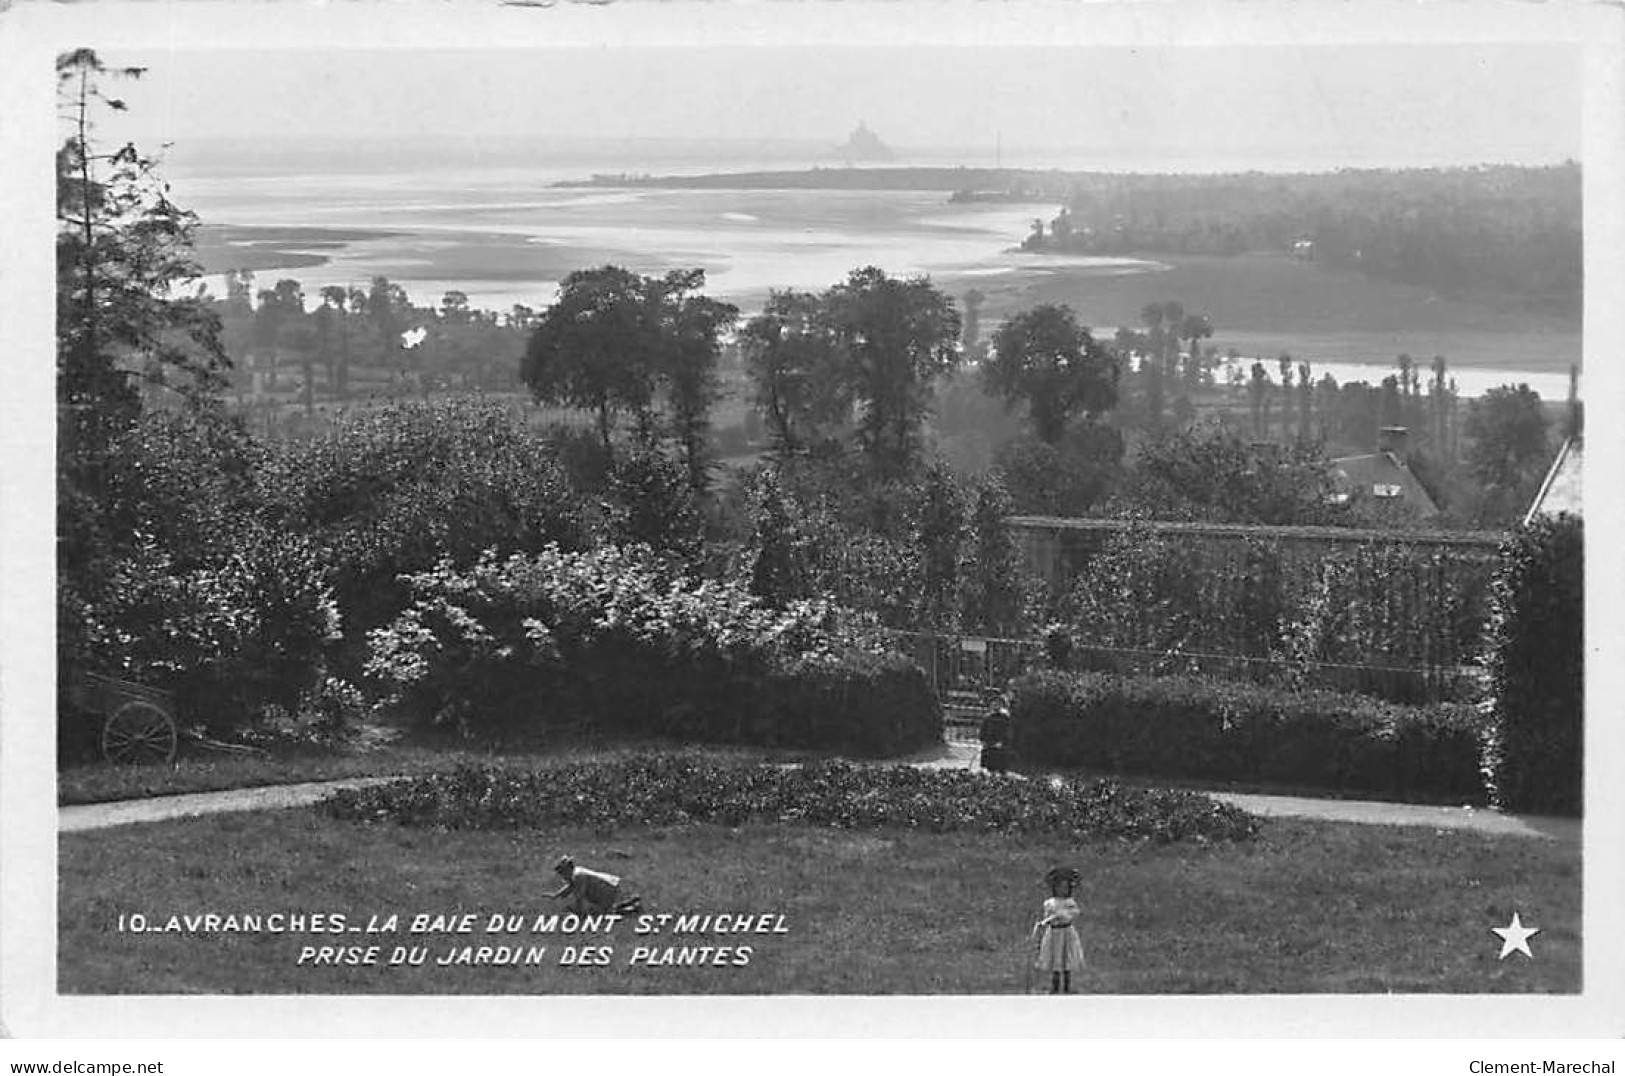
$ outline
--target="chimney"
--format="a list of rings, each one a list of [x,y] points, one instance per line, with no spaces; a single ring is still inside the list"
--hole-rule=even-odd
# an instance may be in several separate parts
[[[1391,455],[1397,460],[1401,462],[1405,459],[1408,435],[1408,428],[1404,426],[1383,426],[1379,430],[1377,451]]]

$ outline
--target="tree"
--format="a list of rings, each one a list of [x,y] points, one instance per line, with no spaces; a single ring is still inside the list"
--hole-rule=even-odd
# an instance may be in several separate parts
[[[1347,511],[1334,503],[1329,463],[1316,446],[1296,445],[1263,456],[1234,432],[1217,425],[1181,430],[1140,446],[1126,500],[1133,507],[1171,518],[1194,518],[1209,521],[1294,525],[1346,523]]]
[[[951,300],[924,277],[897,279],[872,266],[852,271],[847,280],[830,289],[823,298],[836,335],[846,355],[855,396],[862,407],[858,440],[876,473],[902,473],[915,460],[919,430],[929,408],[933,382],[959,364],[960,317]]]
[[[540,317],[527,345],[520,376],[538,400],[595,411],[603,449],[612,452],[611,437],[615,415],[629,411],[639,416],[647,433],[649,412],[655,389],[655,334],[648,315],[643,278],[617,266],[572,272],[562,283],[558,299]]]
[[[596,411],[601,443],[606,453],[612,452],[611,434],[616,413],[631,413],[640,445],[651,449],[662,439],[655,401],[662,396],[669,410],[668,426],[683,448],[691,489],[698,492],[706,485],[705,449],[710,407],[719,393],[716,377],[720,333],[738,316],[735,307],[694,293],[704,284],[704,270],[677,270],[658,278],[645,277],[614,265],[571,273],[562,283],[559,298],[536,322],[525,351],[520,375],[537,399]]]
[[[318,349],[328,370],[329,389],[341,399],[348,395],[350,351],[350,327],[346,309],[347,291],[343,286],[324,286],[320,291],[322,303],[312,316],[317,333]]]
[[[1312,372],[1309,362],[1300,362],[1297,368],[1298,376],[1299,412],[1299,440],[1305,442],[1312,440],[1312,409],[1314,385],[1312,379]]]
[[[1477,480],[1494,490],[1511,492],[1526,478],[1531,468],[1543,465],[1548,455],[1547,420],[1538,395],[1525,384],[1493,388],[1469,404],[1465,427],[1468,442],[1466,458],[1470,471]]]
[[[141,407],[135,381],[200,405],[223,386],[230,364],[220,341],[220,317],[202,294],[176,295],[179,288],[198,279],[202,271],[192,255],[196,216],[173,205],[157,172],[157,162],[128,144],[110,153],[101,151],[93,141],[95,106],[125,112],[125,102],[102,92],[103,79],[140,78],[142,67],[108,68],[92,49],[79,49],[57,57],[58,99],[70,133],[57,155],[57,347],[60,402],[82,417],[93,413],[114,428],[131,420]]]
[[[610,469],[608,486],[611,497],[609,520],[613,537],[620,543],[646,545],[663,556],[685,562],[694,560],[703,548],[703,520],[683,466],[665,455],[657,446],[640,442]]]
[[[1102,423],[1076,427],[1058,447],[1032,438],[1018,438],[999,447],[994,463],[1016,509],[1022,513],[1059,516],[1084,516],[1106,497],[1121,475],[1121,462],[1125,448],[1121,433],[1115,427]]]
[[[365,296],[364,310],[376,331],[381,350],[380,361],[387,367],[395,367],[403,347],[402,335],[407,330],[407,319],[411,313],[410,301],[403,288],[382,276],[375,276],[371,281]]]
[[[1292,408],[1292,388],[1294,361],[1290,353],[1282,352],[1278,357],[1278,366],[1281,377],[1281,436],[1284,441],[1290,436]]]
[[[1255,360],[1251,366],[1248,387],[1250,416],[1252,432],[1255,438],[1261,439],[1267,435],[1266,410],[1270,381],[1263,363]]]
[[[681,447],[692,491],[703,494],[708,485],[708,462],[706,458],[710,407],[721,396],[717,371],[721,333],[738,318],[737,307],[694,293],[704,285],[704,271],[698,269],[670,272],[658,282],[645,281],[657,345],[655,371],[668,404],[670,429]]]
[[[200,287],[192,296],[178,293],[201,274],[192,247],[197,218],[170,202],[154,161],[128,144],[109,154],[94,144],[93,108],[125,111],[125,102],[102,93],[103,80],[140,77],[142,68],[108,68],[91,49],[79,49],[57,57],[58,100],[69,134],[56,156],[57,206],[57,331],[59,579],[62,593],[91,594],[100,584],[104,568],[135,536],[116,524],[121,443],[131,433],[144,408],[142,385],[155,400],[174,400],[198,414],[213,413],[230,364],[222,344],[219,312]]]
[[[440,310],[441,321],[454,325],[467,324],[473,316],[467,294],[459,290],[449,290],[443,294]]]
[[[1092,416],[1110,409],[1116,404],[1119,373],[1115,355],[1094,340],[1087,328],[1079,326],[1070,307],[1046,304],[1021,313],[1006,321],[993,335],[993,358],[983,366],[984,383],[989,394],[1002,395],[1010,403],[1025,400],[1036,437],[1048,444],[1057,444],[1065,434],[1068,421],[1079,412]]]
[[[979,482],[969,524],[970,549],[964,583],[963,624],[966,629],[986,635],[1008,637],[1019,633],[1022,615],[1021,556],[1006,521],[1012,510],[1011,501],[1002,484],[995,477]]]
[[[754,549],[749,590],[771,605],[778,607],[808,594],[807,575],[803,545],[798,536],[795,521],[796,514],[776,470],[767,467],[759,473],[755,491],[753,544]]]
[[[740,333],[747,376],[753,385],[755,402],[764,412],[775,443],[781,451],[794,452],[831,437],[851,415],[854,400],[852,384],[845,366],[845,357],[821,297],[809,292],[773,291],[762,314],[748,321]]]
[[[1398,380],[1395,375],[1387,375],[1382,379],[1379,389],[1378,409],[1379,425],[1386,426],[1402,424],[1404,415]]]
[[[957,628],[960,563],[966,530],[963,497],[951,471],[939,464],[925,469],[914,534],[918,552],[917,607],[920,626],[931,630],[948,631]]]
[[[1432,364],[1433,379],[1430,384],[1431,432],[1436,456],[1450,463],[1455,462],[1451,453],[1448,424],[1447,387],[1447,364],[1444,355],[1435,355]]]
[[[986,295],[978,289],[972,288],[963,296],[964,312],[962,336],[962,346],[965,354],[978,361],[986,351],[980,340],[980,313],[982,305],[986,299]]]
[[[1190,341],[1190,349],[1185,368],[1185,379],[1188,390],[1193,391],[1201,386],[1204,373],[1204,364],[1202,360],[1200,341],[1213,335],[1214,330],[1210,318],[1206,315],[1188,314],[1181,321],[1177,335]]]

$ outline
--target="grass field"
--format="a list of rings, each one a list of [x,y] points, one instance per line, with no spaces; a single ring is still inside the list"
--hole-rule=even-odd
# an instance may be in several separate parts
[[[436,832],[332,821],[312,809],[222,816],[65,835],[60,840],[59,988],[63,993],[850,994],[1010,994],[1035,989],[1028,932],[1042,902],[1042,872],[1057,861],[1081,867],[1087,967],[1079,991],[1112,994],[1453,992],[1576,993],[1581,987],[1580,849],[1553,841],[1350,824],[1268,821],[1255,843],[1228,846],[1098,844],[1064,848],[1056,840],[766,825],[488,832]],[[548,865],[565,850],[584,863],[624,875],[650,912],[784,915],[783,934],[636,934],[630,921],[599,934],[486,933],[491,914],[533,917],[557,909],[541,897],[554,883]],[[399,914],[399,931],[332,935],[120,933],[119,916],[138,912],[150,919],[205,913],[343,913],[350,928]],[[743,967],[630,966],[635,948],[751,946]],[[301,947],[379,945],[378,966],[299,966]],[[438,961],[501,945],[546,948],[538,964],[479,967]],[[1542,931],[1529,943],[1538,958],[1498,958],[1500,939],[1492,933],[1515,913]],[[409,933],[417,914],[476,916],[473,933]],[[610,948],[607,967],[561,965],[566,947]],[[423,966],[387,966],[395,946],[424,949]]]

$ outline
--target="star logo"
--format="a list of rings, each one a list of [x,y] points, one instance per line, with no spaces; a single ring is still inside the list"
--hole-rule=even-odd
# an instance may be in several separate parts
[[[1540,932],[1540,928],[1523,926],[1518,913],[1515,912],[1509,926],[1505,928],[1490,928],[1504,940],[1498,959],[1504,959],[1514,951],[1520,951],[1527,957],[1533,958],[1528,943],[1529,938]]]

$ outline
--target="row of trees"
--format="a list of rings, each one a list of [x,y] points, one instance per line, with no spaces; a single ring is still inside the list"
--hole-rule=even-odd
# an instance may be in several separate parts
[[[504,315],[473,308],[465,292],[445,292],[438,307],[416,307],[400,285],[378,275],[364,287],[331,285],[308,297],[298,279],[280,278],[272,288],[256,290],[252,272],[236,271],[226,273],[227,295],[213,304],[222,324],[222,344],[237,364],[236,394],[241,401],[250,390],[278,395],[290,382],[297,387],[301,404],[309,413],[319,398],[341,403],[360,393],[394,395],[415,391],[426,396],[437,388],[511,389],[515,367],[536,314],[521,304]]]

